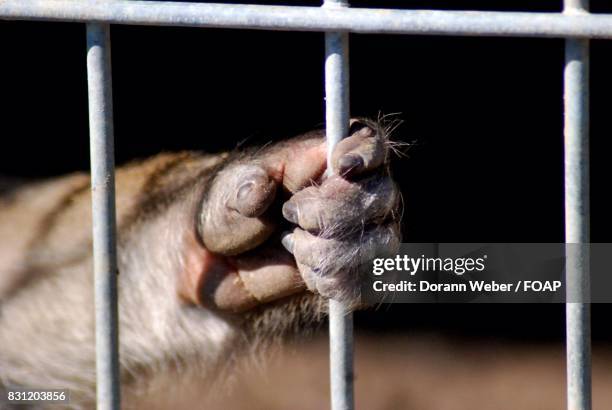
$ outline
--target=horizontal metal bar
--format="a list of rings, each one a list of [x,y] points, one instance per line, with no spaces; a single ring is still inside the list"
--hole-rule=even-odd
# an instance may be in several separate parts
[[[100,22],[118,24],[205,27],[306,31],[345,31],[363,33],[447,35],[593,38],[612,38],[612,15],[580,13],[571,14],[553,13],[462,11],[405,10],[349,8],[344,9],[316,7],[246,5],[116,0],[98,1],[94,0],[1,0],[0,5],[0,19],[14,19],[81,22]]]

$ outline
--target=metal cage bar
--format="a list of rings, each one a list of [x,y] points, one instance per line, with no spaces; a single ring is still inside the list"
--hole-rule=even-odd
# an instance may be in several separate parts
[[[344,137],[348,135],[350,115],[349,96],[349,61],[348,32],[325,32],[325,77],[326,123],[327,157],[328,174],[333,173],[332,153],[336,144]],[[353,375],[353,316],[343,303],[332,299],[329,303],[330,376],[331,410],[353,410],[354,406]],[[349,2],[345,0],[325,0],[323,5],[324,9],[337,9],[346,10]]]
[[[566,39],[566,56],[564,76],[565,123],[565,172],[566,244],[587,244],[589,240],[589,158],[588,154],[589,102],[588,70],[589,64],[589,38],[612,39],[612,14],[588,14],[588,0],[565,0],[563,13],[359,9],[349,8],[346,0],[325,0],[324,7],[244,5],[117,0],[98,1],[94,0],[1,0],[0,19],[83,22],[87,24],[87,58],[90,116],[93,233],[96,312],[96,353],[98,409],[118,409],[120,404],[115,229],[113,137],[109,24],[157,25],[326,32],[326,107],[328,159],[334,144],[348,133],[348,32],[394,34],[545,37]],[[590,307],[586,298],[589,293],[589,269],[588,252],[580,250],[567,260],[567,292],[580,295],[580,302],[567,302],[567,400],[569,410],[587,410],[591,408]],[[352,318],[341,303],[330,301],[330,326],[332,405],[334,410],[353,409],[352,364]]]
[[[567,249],[566,282],[567,301],[566,308],[567,404],[568,410],[590,410],[592,405],[591,392],[591,357],[590,312],[589,296],[590,292],[589,267],[589,251],[583,244],[589,244],[589,45],[589,39],[567,39],[565,46],[564,99],[565,211],[565,224]],[[588,0],[564,0],[564,12],[568,15],[581,15],[588,12]]]
[[[498,36],[612,38],[612,14],[579,14],[512,12],[409,10],[351,8],[338,9],[315,7],[247,5],[118,0],[97,1],[93,0],[1,0],[0,5],[0,18],[84,22],[103,22],[113,24],[157,25],[304,31],[342,31],[366,33],[449,35]]]
[[[109,26],[105,24],[91,23],[87,25],[87,59],[90,137],[93,238],[96,358],[97,410],[115,410],[120,408],[120,389],[118,351],[117,275],[115,201],[113,116]]]

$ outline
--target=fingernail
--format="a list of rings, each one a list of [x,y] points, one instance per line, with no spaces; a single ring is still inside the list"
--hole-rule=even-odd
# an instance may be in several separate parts
[[[293,253],[294,244],[293,235],[292,233],[287,231],[282,234],[281,239],[281,243],[285,249],[291,253]]]
[[[349,154],[342,156],[339,160],[338,164],[339,172],[343,174],[347,173],[353,170],[361,168],[363,165],[363,160],[361,156],[353,154]]]
[[[296,205],[292,202],[286,202],[283,206],[282,211],[284,218],[293,223],[298,224],[298,210]]]
[[[354,133],[358,132],[364,128],[368,126],[367,125],[359,120],[352,120],[349,129],[349,135],[353,135]]]
[[[239,202],[246,200],[248,196],[252,190],[254,185],[254,182],[250,181],[246,182],[241,185],[237,192],[236,197]]]

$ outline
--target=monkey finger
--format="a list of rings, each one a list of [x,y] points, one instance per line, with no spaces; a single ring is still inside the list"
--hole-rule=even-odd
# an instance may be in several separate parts
[[[329,276],[353,266],[362,264],[376,257],[395,254],[399,248],[399,228],[397,223],[393,222],[385,225],[379,225],[358,234],[349,238],[324,238],[296,227],[283,244],[291,244],[291,251],[297,263],[309,266],[321,276]]]
[[[227,207],[237,211],[242,215],[248,217],[256,217],[265,212],[275,197],[276,189],[276,182],[270,178],[267,172],[262,168],[256,165],[246,164],[237,166],[232,168],[232,173],[228,175],[227,180],[222,181],[228,191],[227,194]]]
[[[317,133],[314,138],[303,140],[294,141],[283,145],[280,149],[272,150],[264,155],[261,160],[270,174],[283,186],[286,191],[294,193],[307,186],[321,177],[325,171],[326,167],[326,153],[325,144],[321,133]]]
[[[339,142],[332,153],[332,162],[335,172],[344,176],[355,176],[375,169],[384,164],[387,158],[387,154],[386,143],[384,135],[376,129],[370,126],[366,122],[356,119],[352,119],[348,137]]]
[[[234,258],[232,262],[236,268],[245,287],[249,292],[260,303],[265,303],[303,291],[306,287],[299,273],[292,255],[275,242],[274,244],[269,243],[253,252]]]
[[[224,270],[220,269],[217,275],[215,271],[207,273],[207,279],[201,282],[200,304],[208,307],[226,311],[241,312],[251,309],[260,304],[269,302],[304,291],[306,287],[302,278],[299,273],[292,255],[277,245],[267,245],[254,252],[248,252],[239,256],[228,258],[226,265],[232,267]]]
[[[282,210],[284,217],[291,222],[310,232],[319,233],[325,237],[337,237],[344,236],[362,228],[366,224],[383,221],[393,215],[399,204],[399,192],[396,185],[389,177],[373,176],[358,182],[352,182],[336,175],[325,180],[321,186],[313,186],[306,188],[292,196],[290,200],[285,203]]]
[[[283,244],[290,247],[296,261],[300,273],[308,289],[323,296],[337,299],[352,303],[355,296],[359,294],[360,271],[368,262],[377,257],[392,255],[399,249],[399,229],[396,223],[378,226],[355,237],[340,240],[320,237],[298,228],[284,237]]]
[[[200,234],[204,244],[210,251],[226,255],[233,255],[247,251],[256,247],[265,241],[274,230],[275,224],[271,218],[264,214],[273,201],[276,193],[276,183],[263,168],[255,164],[236,164],[225,169],[219,173],[213,182],[207,194],[200,210],[199,221]]]

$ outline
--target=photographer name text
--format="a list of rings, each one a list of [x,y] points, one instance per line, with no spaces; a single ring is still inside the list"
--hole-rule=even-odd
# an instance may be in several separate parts
[[[552,281],[531,281],[521,280],[515,283],[501,283],[494,281],[489,282],[481,280],[472,280],[467,283],[438,283],[425,280],[421,280],[417,282],[406,281],[402,281],[395,283],[388,283],[378,280],[373,283],[373,290],[377,292],[482,292],[508,292],[512,293],[527,292],[556,292],[561,288],[562,282],[558,280]]]

